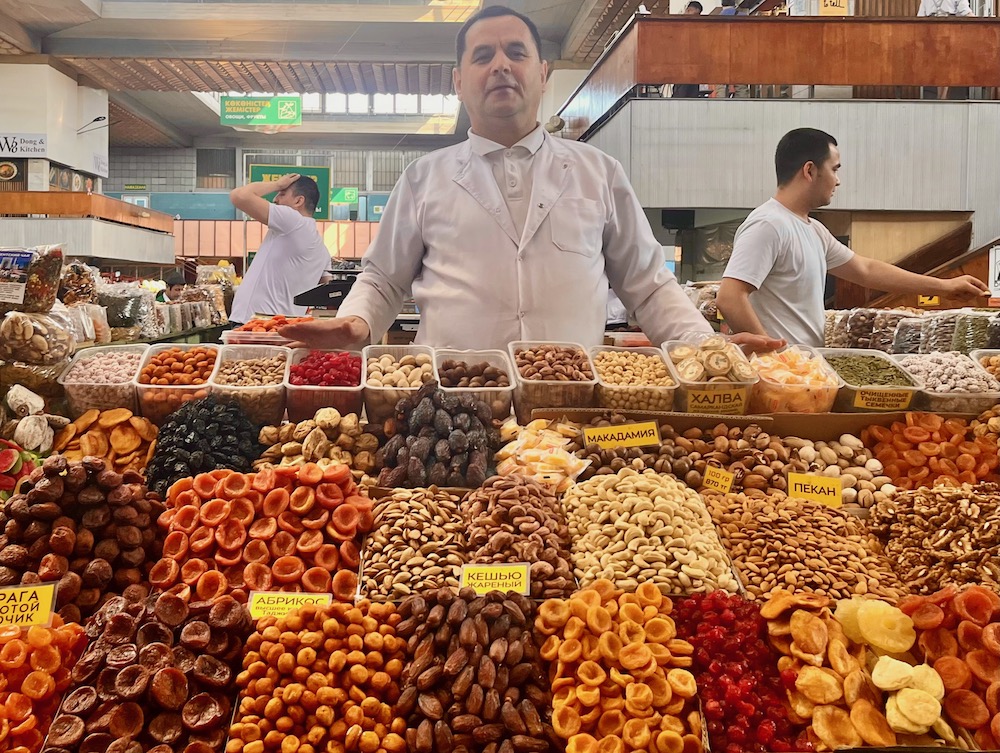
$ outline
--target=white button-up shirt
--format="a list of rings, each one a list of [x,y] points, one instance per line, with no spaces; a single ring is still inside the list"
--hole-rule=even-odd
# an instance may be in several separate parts
[[[595,148],[577,141],[556,139],[538,128],[509,150],[470,133],[470,140],[429,154],[408,166],[396,185],[382,215],[379,232],[363,258],[363,269],[337,315],[358,316],[368,323],[375,342],[389,329],[410,290],[422,316],[415,342],[436,347],[505,349],[510,340],[570,341],[590,346],[602,343],[609,283],[655,345],[689,331],[712,331],[665,265],[663,252],[619,163]],[[514,220],[521,212],[517,191],[527,183],[523,228]]]
[[[922,17],[929,16],[971,16],[973,13],[969,0],[921,0],[917,15]]]

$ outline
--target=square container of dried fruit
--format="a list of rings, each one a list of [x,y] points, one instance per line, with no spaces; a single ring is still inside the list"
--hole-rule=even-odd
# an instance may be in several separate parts
[[[597,382],[595,395],[597,406],[626,411],[672,411],[679,379],[676,371],[661,349],[652,347],[599,346],[590,349],[588,353],[594,366],[594,372]],[[607,382],[598,366],[598,354],[606,352],[635,353],[656,358],[664,364],[672,381],[672,386],[654,386],[639,384],[620,385]]]
[[[513,368],[507,354],[500,350],[470,350],[436,349],[434,363],[440,381],[442,373],[442,365],[449,361],[458,361],[470,365],[486,363],[491,367],[498,369],[506,375],[510,384],[506,387],[447,387],[442,384],[441,388],[446,392],[458,395],[469,395],[488,404],[495,419],[504,420],[510,415],[514,389]]]
[[[220,350],[216,368],[210,382],[212,393],[218,397],[230,399],[238,403],[249,419],[254,423],[262,425],[275,425],[280,423],[284,417],[286,396],[285,380],[292,351],[288,348],[262,345],[224,345]],[[278,382],[253,386],[238,386],[219,383],[219,375],[223,365],[228,362],[284,357],[285,367]]]
[[[386,355],[397,363],[410,356],[416,359],[421,356],[426,356],[429,360],[431,379],[437,381],[437,374],[434,364],[434,349],[426,346],[412,345],[373,345],[365,347],[362,353],[362,378],[364,402],[369,423],[380,424],[394,414],[395,406],[400,399],[415,394],[419,387],[385,387],[368,384],[367,365],[370,359],[379,359]]]
[[[938,392],[930,390],[923,384],[916,398],[915,407],[921,410],[938,413],[949,413],[978,414],[988,410],[1000,402],[1000,391],[968,392]],[[957,354],[958,359],[970,362],[973,370],[982,375],[997,380],[987,370],[982,367],[977,359],[964,354]],[[895,355],[896,360],[912,356],[920,357],[927,354]]]
[[[210,383],[219,365],[219,355],[220,346],[209,344],[171,344],[151,345],[146,352],[135,379],[139,408],[142,415],[158,426],[162,425],[168,416],[187,402],[207,396],[211,391]],[[143,370],[156,355],[174,349],[190,351],[198,348],[214,351],[216,355],[215,362],[209,377],[202,384],[182,385],[160,385],[144,384],[140,382]]]
[[[596,377],[585,381],[562,381],[532,380],[524,378],[517,367],[517,353],[521,351],[547,345],[580,351],[585,358],[592,375],[596,372],[583,344],[571,342],[533,341],[513,341],[508,344],[508,352],[513,367],[514,388],[513,398],[516,417],[520,423],[524,424],[531,420],[531,412],[537,408],[557,408],[592,407],[594,399],[594,393],[597,382]]]
[[[771,378],[758,370],[759,381],[752,387],[749,413],[827,413],[831,411],[844,381],[817,352],[816,349],[801,345],[791,345],[776,352],[780,353],[794,348],[815,360],[817,368],[827,383],[804,384],[800,383],[784,383]],[[755,366],[755,360],[751,358],[751,364]]]
[[[296,423],[311,419],[320,408],[333,407],[343,415],[354,414],[360,416],[363,403],[362,395],[363,389],[361,381],[356,386],[295,385],[291,383],[291,367],[301,362],[313,352],[330,353],[341,353],[346,352],[341,350],[320,350],[300,348],[292,350],[286,370],[285,376],[286,404],[289,421]],[[361,358],[361,380],[364,379],[364,359],[360,351],[346,351],[349,355]]]
[[[136,381],[143,355],[150,347],[145,344],[98,346],[78,350],[67,368],[56,382],[64,387],[70,415],[75,419],[90,409],[105,410],[121,407],[127,408],[134,413],[138,412]],[[125,382],[105,382],[83,381],[73,377],[73,370],[80,363],[106,353],[134,353],[140,355],[139,362],[131,376]]]
[[[227,330],[222,332],[221,339],[225,345],[268,345],[282,347],[288,346],[292,341],[282,336],[276,332],[258,332],[234,330]]]
[[[672,364],[678,377],[678,387],[675,394],[675,409],[682,412],[701,414],[726,415],[745,415],[748,411],[752,389],[759,379],[755,372],[753,377],[745,380],[724,382],[696,381],[685,380],[680,374],[672,360],[670,353],[673,348],[683,345],[697,348],[708,339],[715,337],[726,337],[713,333],[691,333],[682,339],[668,341],[661,346],[667,361]],[[752,370],[749,361],[737,346],[732,352]]]
[[[872,357],[885,362],[898,369],[912,383],[911,387],[902,386],[867,384],[853,384],[838,373],[843,384],[834,403],[834,411],[839,412],[881,412],[903,410],[910,408],[913,399],[923,386],[919,380],[896,362],[892,357],[879,351],[867,349],[831,348],[817,348],[817,352],[825,358],[841,356]],[[827,360],[828,365],[836,372],[836,368]]]

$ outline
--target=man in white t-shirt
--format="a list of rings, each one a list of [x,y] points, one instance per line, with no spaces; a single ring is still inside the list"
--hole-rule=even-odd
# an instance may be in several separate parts
[[[233,190],[229,196],[235,207],[267,226],[268,230],[254,259],[235,294],[230,321],[239,324],[246,323],[256,314],[298,316],[305,314],[306,307],[293,304],[294,297],[316,286],[324,272],[331,265],[331,257],[320,235],[313,215],[320,198],[316,181],[306,176],[288,174],[275,181],[254,182]],[[273,204],[262,198],[272,192],[276,193]]]
[[[788,132],[778,144],[775,159],[778,187],[775,196],[753,211],[737,232],[733,250],[716,301],[732,331],[769,335],[807,346],[822,346],[824,326],[824,289],[827,272],[841,279],[875,290],[896,293],[917,293],[981,302],[990,291],[983,282],[969,275],[943,279],[911,273],[887,263],[855,254],[846,246],[835,239],[825,226],[809,217],[810,212],[830,204],[839,181],[840,155],[835,138],[816,129],[802,128]]]

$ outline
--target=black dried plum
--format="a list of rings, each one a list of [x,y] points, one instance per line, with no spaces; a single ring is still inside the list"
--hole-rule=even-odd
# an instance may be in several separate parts
[[[465,413],[460,413],[454,417],[453,421],[455,430],[466,431],[471,430],[472,421],[470,416]]]
[[[453,429],[452,417],[444,409],[438,409],[435,414],[434,421],[434,427],[437,434],[441,437],[447,437]]]
[[[446,462],[451,458],[451,451],[449,443],[447,439],[439,439],[435,445],[434,450],[434,454],[439,461]]]
[[[453,470],[448,476],[446,480],[446,485],[454,487],[462,487],[466,486],[466,481],[462,473]]]
[[[427,482],[432,485],[442,486],[447,483],[448,471],[447,467],[442,462],[436,462],[428,468],[427,478]]]
[[[416,457],[411,457],[407,466],[407,480],[412,487],[424,487],[427,481],[425,468],[422,462]]]
[[[432,447],[432,440],[425,438],[419,438],[410,449],[410,454],[411,458],[416,458],[422,464],[426,462],[430,454]]]

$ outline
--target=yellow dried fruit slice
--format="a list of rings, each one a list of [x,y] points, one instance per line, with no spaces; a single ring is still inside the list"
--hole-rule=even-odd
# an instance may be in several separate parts
[[[104,429],[111,429],[119,424],[126,422],[135,415],[131,411],[125,408],[117,408],[103,411],[98,419],[98,426]]]
[[[824,663],[825,653],[807,653],[800,648],[794,640],[790,645],[790,652],[792,656],[801,660],[806,664],[816,667],[822,667]]]
[[[829,640],[827,654],[830,666],[840,675],[845,678],[855,671],[861,669],[858,661],[848,653],[845,643],[839,638]]]
[[[884,715],[871,703],[863,699],[851,705],[850,718],[856,730],[867,744],[878,747],[891,747],[897,744],[896,736]]]
[[[795,690],[788,690],[787,694],[791,710],[800,717],[807,719],[811,718],[815,704],[807,698],[801,693]]]
[[[840,707],[829,705],[816,706],[813,715],[813,728],[817,736],[829,749],[834,750],[841,748],[854,748],[859,747],[863,744],[864,740],[855,728],[848,713]]]
[[[931,695],[924,691],[911,688],[904,688],[897,693],[895,697],[898,711],[916,725],[930,727],[941,715],[941,704]]]
[[[779,618],[767,622],[767,626],[768,634],[772,636],[786,636],[791,635],[791,629],[790,620],[786,618]]]
[[[860,599],[845,599],[839,601],[835,612],[835,618],[840,624],[845,635],[853,642],[862,642],[864,639],[858,623],[858,611],[862,603]]]
[[[93,423],[100,417],[100,411],[96,409],[92,409],[87,411],[77,418],[74,423],[77,429],[77,436],[88,430]]]
[[[930,727],[916,724],[910,720],[900,712],[897,703],[896,696],[891,696],[886,703],[886,718],[890,726],[895,733],[920,735],[925,734],[929,731]]]
[[[916,639],[916,633],[911,619],[897,608],[880,601],[870,600],[862,603],[857,612],[858,627],[865,641],[874,646],[888,653],[899,654],[906,652],[912,647]]]
[[[770,594],[767,602],[761,607],[760,611],[761,617],[767,620],[776,620],[785,612],[792,608],[796,603],[795,596],[789,591],[782,589],[774,589]]]
[[[792,615],[790,621],[790,627],[793,645],[806,654],[824,654],[826,649],[828,640],[828,632],[825,624],[816,616],[806,610],[797,610]],[[822,666],[822,662],[818,666]]]
[[[774,648],[780,653],[786,656],[791,656],[792,652],[792,643],[790,635],[784,636],[769,636],[769,641]]]
[[[913,679],[913,667],[906,663],[888,656],[880,656],[872,672],[873,683],[880,689],[886,691],[898,690],[909,687]]]
[[[955,733],[949,724],[945,721],[943,717],[938,717],[940,718],[933,723],[931,728],[936,735],[950,745],[956,744],[957,740]]]
[[[843,698],[843,683],[831,672],[826,672],[822,669],[812,666],[805,666],[799,672],[795,682],[796,689],[812,702],[821,705],[834,703]]]
[[[945,690],[943,682],[940,676],[934,668],[926,664],[921,664],[913,668],[913,676],[910,687],[927,693],[940,702],[944,699],[945,694]]]

